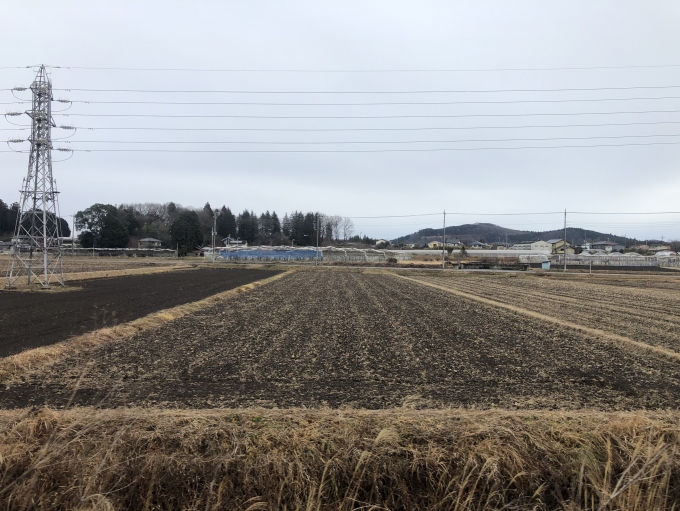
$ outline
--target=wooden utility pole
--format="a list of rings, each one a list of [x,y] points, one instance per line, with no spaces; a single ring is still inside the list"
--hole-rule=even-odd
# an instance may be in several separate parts
[[[568,271],[567,270],[567,249],[566,245],[567,239],[566,241],[567,235],[567,212],[565,207],[564,218],[564,235],[563,244],[564,266],[564,272]]]
[[[444,209],[443,216],[443,228],[442,249],[442,268],[445,269],[445,261],[446,243],[445,230],[446,214]]]

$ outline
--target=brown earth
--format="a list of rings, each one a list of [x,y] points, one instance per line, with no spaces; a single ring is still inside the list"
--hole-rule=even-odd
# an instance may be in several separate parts
[[[602,330],[627,337],[645,344],[664,347],[680,353],[680,317],[676,314],[680,306],[680,281],[676,278],[658,278],[642,277],[634,278],[602,276],[592,277],[543,276],[498,274],[449,274],[445,276],[420,275],[418,279],[460,291],[581,325]]]
[[[247,269],[200,268],[193,270],[78,281],[70,281],[69,286],[73,291],[60,293],[0,291],[0,358],[32,348],[49,345],[92,330],[134,320],[159,310],[194,301],[264,278],[280,273],[276,271]]]
[[[341,271],[300,271],[196,313],[119,342],[105,344],[88,352],[69,356],[49,368],[5,389],[0,396],[2,407],[35,406],[64,406],[72,396],[75,404],[104,406],[235,407],[351,406],[375,409],[395,407],[441,407],[622,410],[646,408],[657,409],[676,408],[680,395],[680,362],[658,354],[638,351],[559,325],[426,287],[389,274]]]

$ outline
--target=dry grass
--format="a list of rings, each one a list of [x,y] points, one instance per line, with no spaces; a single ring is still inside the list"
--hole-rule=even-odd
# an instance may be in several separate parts
[[[0,412],[0,502],[4,509],[250,510],[265,509],[309,510],[366,509],[455,510],[508,509],[627,510],[674,509],[680,497],[679,414],[534,413],[396,409],[380,411],[291,409],[287,410],[242,409],[205,411],[176,411],[149,409],[101,410],[82,408],[70,410],[17,410]]]
[[[282,273],[275,276],[232,289],[198,301],[163,310],[127,323],[120,324],[110,328],[105,328],[74,337],[59,343],[29,350],[7,357],[0,359],[0,383],[7,383],[34,370],[46,367],[58,361],[61,357],[74,354],[108,342],[118,341],[139,332],[156,328],[163,324],[213,305],[238,294],[284,277],[287,273]],[[156,271],[164,271],[160,268]]]

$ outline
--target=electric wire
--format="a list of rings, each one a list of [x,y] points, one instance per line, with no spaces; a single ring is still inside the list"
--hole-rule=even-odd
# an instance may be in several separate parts
[[[562,67],[540,68],[503,68],[435,69],[375,69],[369,70],[351,69],[249,69],[229,68],[225,69],[205,68],[150,68],[128,67],[101,67],[79,66],[45,66],[53,69],[80,70],[104,70],[127,71],[158,72],[198,72],[263,73],[414,73],[463,72],[530,72],[588,70],[650,69],[655,68],[673,68],[680,67],[680,64],[660,64],[658,65],[639,65],[605,66]],[[6,67],[1,69],[24,69],[38,66],[23,66],[21,67]]]
[[[436,143],[493,142],[534,141],[579,140],[616,139],[635,138],[670,137],[680,137],[680,134],[655,134],[651,135],[633,135],[611,136],[575,137],[524,138],[488,139],[469,139],[447,140],[419,140],[397,141],[332,141],[312,142],[286,141],[282,142],[262,141],[148,141],[94,140],[81,140],[73,142],[78,144],[83,143],[139,144],[245,144],[250,145],[254,144],[259,145],[326,145],[349,144],[413,144]]]
[[[174,153],[376,153],[399,152],[441,152],[464,151],[499,150],[544,149],[585,148],[616,147],[641,146],[675,145],[680,144],[680,142],[651,142],[645,143],[606,144],[576,145],[536,146],[494,147],[456,148],[425,148],[403,149],[396,148],[390,149],[321,150],[286,150],[282,149],[262,150],[239,150],[231,149],[227,150],[179,149],[69,149],[78,152],[143,152]]]
[[[364,131],[419,131],[444,130],[500,129],[550,128],[593,127],[630,126],[680,124],[680,121],[655,121],[650,122],[610,123],[584,124],[549,125],[492,126],[435,127],[399,128],[194,128],[140,127],[90,127],[80,126],[79,129],[84,130],[139,130],[162,131],[245,131],[268,132],[341,132]]]
[[[446,115],[400,115],[378,116],[271,116],[249,115],[185,115],[149,114],[61,114],[66,117],[131,117],[154,118],[223,118],[246,119],[366,119],[389,119],[412,118],[462,118],[485,117],[524,117],[547,116],[570,116],[593,115],[625,115],[659,113],[680,113],[680,110],[649,110],[645,111],[626,111],[604,112],[539,113],[505,114],[468,114]]]
[[[137,89],[96,89],[74,88],[56,88],[52,90],[71,92],[122,92],[145,93],[191,93],[195,94],[206,93],[249,94],[427,94],[450,93],[479,93],[524,92],[568,92],[591,91],[622,90],[656,90],[680,88],[680,85],[660,85],[658,86],[635,86],[613,87],[569,88],[537,89],[490,89],[428,90],[390,91],[280,91],[272,90],[268,91],[250,90],[163,90]],[[14,90],[12,89],[0,89],[1,90]]]
[[[213,106],[217,105],[240,106],[417,106],[421,105],[428,106],[460,105],[477,104],[492,104],[557,103],[588,102],[628,101],[649,100],[663,100],[680,99],[680,96],[660,96],[655,97],[602,98],[544,100],[521,100],[499,101],[462,101],[440,102],[374,102],[352,103],[292,103],[270,102],[175,102],[153,101],[104,101],[72,100],[71,103],[88,104],[132,104],[155,105],[167,105],[180,106],[184,105],[197,106],[204,105]],[[30,101],[25,101],[21,103],[30,103]],[[14,104],[12,103],[0,103],[1,104]]]

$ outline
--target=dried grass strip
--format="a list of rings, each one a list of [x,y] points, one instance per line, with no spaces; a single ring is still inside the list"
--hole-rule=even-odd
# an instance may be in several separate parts
[[[495,307],[504,309],[536,319],[556,324],[565,327],[586,333],[594,337],[621,344],[668,357],[675,360],[680,360],[680,353],[662,347],[650,345],[642,342],[636,341],[627,337],[594,328],[581,325],[536,312],[457,290],[447,287],[392,273],[390,275],[416,283],[425,286],[440,290],[465,298],[469,299]]]
[[[201,300],[162,310],[138,319],[109,328],[105,328],[74,337],[59,343],[29,350],[4,358],[0,360],[0,383],[6,384],[29,372],[44,368],[54,363],[61,357],[78,352],[87,350],[105,343],[122,340],[139,332],[156,328],[165,323],[211,306],[244,292],[285,277],[289,272],[285,272],[269,278],[247,284],[209,297]]]
[[[270,410],[254,408],[207,410],[114,409],[79,408],[59,411],[49,409],[0,411],[0,507],[15,510],[63,509],[112,510],[184,509],[237,510],[254,509],[321,510],[393,509],[446,511],[513,510],[676,510],[680,495],[680,439],[677,413],[534,412],[443,410],[312,410],[304,409]]]

